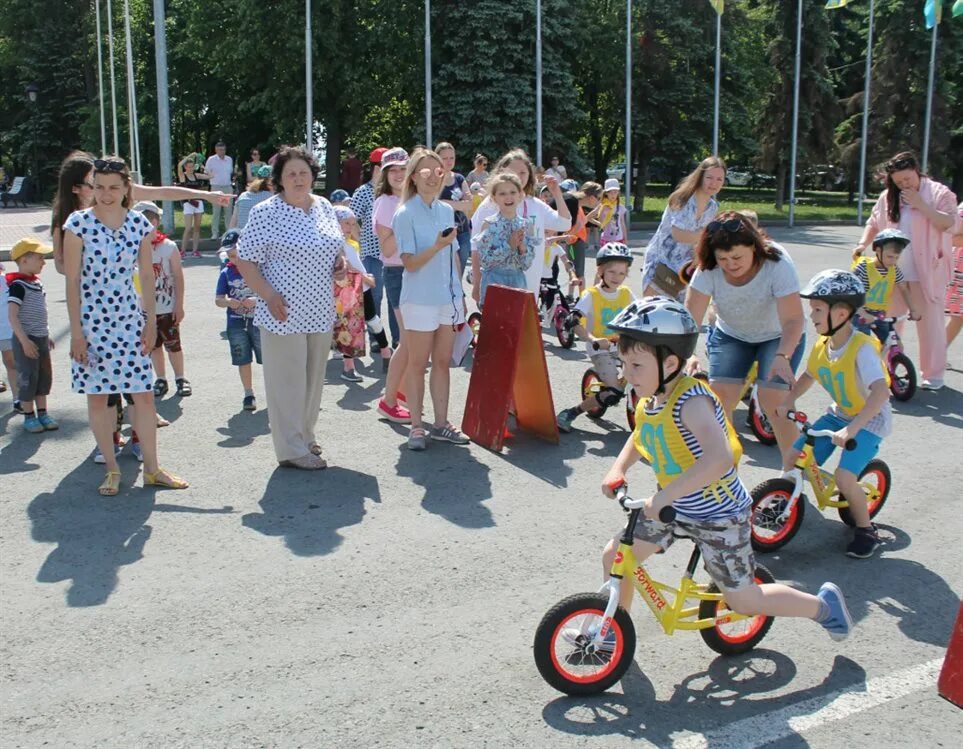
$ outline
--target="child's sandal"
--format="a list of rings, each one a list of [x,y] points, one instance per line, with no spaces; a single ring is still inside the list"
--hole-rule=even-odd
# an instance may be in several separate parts
[[[190,382],[185,378],[178,378],[176,381],[176,395],[180,397],[188,397],[192,395],[192,388]]]
[[[121,475],[120,471],[107,471],[105,478],[98,490],[101,496],[116,496],[119,492],[121,480]]]
[[[150,473],[145,471],[143,475],[144,482],[144,486],[157,486],[162,488],[177,489],[185,489],[189,487],[189,483],[159,467],[156,472]]]

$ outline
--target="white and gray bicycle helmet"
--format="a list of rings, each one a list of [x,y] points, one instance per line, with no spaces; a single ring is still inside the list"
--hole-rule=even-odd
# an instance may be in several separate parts
[[[891,243],[896,244],[897,252],[901,252],[912,241],[904,233],[897,229],[892,229],[888,228],[879,232],[874,238],[872,244],[874,251],[881,249],[884,244]]]
[[[617,242],[609,242],[602,246],[599,250],[596,257],[596,267],[600,267],[609,262],[616,261],[623,261],[631,265],[633,258],[629,249],[625,244]]]
[[[862,283],[856,275],[848,271],[837,269],[828,269],[820,272],[813,277],[800,293],[801,297],[807,299],[817,299],[825,302],[831,307],[837,304],[847,305],[850,309],[850,314],[846,321],[838,326],[829,326],[827,334],[831,336],[853,317],[858,309],[862,307],[865,302],[865,289]]]
[[[633,301],[608,324],[608,328],[622,336],[642,342],[655,349],[659,370],[659,386],[656,393],[663,392],[665,384],[676,376],[695,350],[700,329],[689,311],[677,300],[664,296],[649,296]],[[679,360],[679,368],[666,377],[663,367],[664,361],[669,354],[674,354]]]

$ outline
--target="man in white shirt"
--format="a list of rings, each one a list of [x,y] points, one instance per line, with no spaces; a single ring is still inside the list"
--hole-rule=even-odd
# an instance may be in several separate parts
[[[226,155],[226,144],[222,141],[218,141],[215,145],[215,154],[208,158],[205,165],[205,169],[210,178],[211,190],[224,192],[229,195],[233,195],[232,181],[233,171],[233,159]],[[217,239],[219,236],[222,207],[215,202],[213,209],[211,239]],[[227,231],[230,218],[233,213],[233,197],[224,210],[224,227]]]

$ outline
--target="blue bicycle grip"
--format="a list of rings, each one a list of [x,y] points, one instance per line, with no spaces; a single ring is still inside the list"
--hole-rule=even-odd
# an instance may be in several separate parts
[[[664,523],[670,523],[674,521],[676,517],[676,511],[674,507],[670,506],[666,506],[661,509],[659,513],[659,520]]]

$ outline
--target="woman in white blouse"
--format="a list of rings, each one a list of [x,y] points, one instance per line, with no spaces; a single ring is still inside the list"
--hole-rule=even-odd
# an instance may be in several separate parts
[[[258,299],[254,322],[260,329],[264,362],[263,367],[271,433],[279,465],[315,471],[327,467],[315,433],[335,317],[333,279],[344,274],[343,236],[332,206],[326,199],[312,195],[311,188],[321,169],[313,158],[302,148],[286,148],[281,151],[273,166],[273,181],[278,194],[253,208],[238,247],[238,269]]]
[[[572,217],[566,205],[557,179],[546,174],[545,182],[555,200],[557,210],[535,197],[536,184],[533,165],[527,154],[522,149],[515,149],[502,156],[492,174],[507,170],[519,177],[526,198],[516,211],[518,215],[529,220],[536,236],[535,257],[531,266],[525,273],[528,289],[534,294],[538,294],[545,261],[545,244],[546,230],[565,232],[571,227]],[[490,197],[486,197],[472,216],[472,236],[477,235],[483,229],[485,219],[497,213],[499,209]],[[474,248],[472,254],[473,274],[481,266],[477,252]]]

